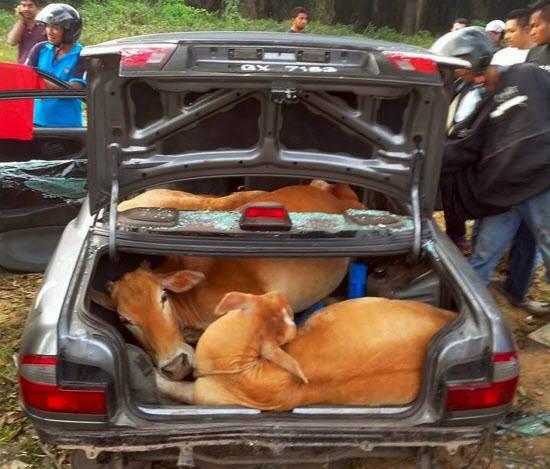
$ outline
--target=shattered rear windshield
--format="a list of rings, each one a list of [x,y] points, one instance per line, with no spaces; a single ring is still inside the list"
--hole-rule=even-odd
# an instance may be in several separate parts
[[[0,162],[0,210],[15,209],[26,209],[39,208],[60,203],[80,204],[86,196],[87,188],[86,172],[87,160],[59,160],[51,161],[36,160],[17,162]]]
[[[408,232],[414,230],[414,223],[411,217],[393,214],[386,211],[348,209],[342,214],[288,212],[292,227],[288,231],[264,230],[260,227],[252,232],[256,235],[260,233],[266,233],[272,236],[352,236],[358,233],[371,233],[387,235]],[[245,235],[251,231],[241,229],[241,224],[243,213],[239,211],[174,210],[170,209],[146,208],[135,208],[119,213],[118,218],[118,229],[124,231],[192,234]]]

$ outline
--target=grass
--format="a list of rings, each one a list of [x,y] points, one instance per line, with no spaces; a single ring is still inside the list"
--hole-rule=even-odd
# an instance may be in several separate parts
[[[86,0],[80,10],[84,21],[83,32],[81,42],[87,46],[116,38],[153,33],[175,31],[207,31],[211,30],[250,31],[288,31],[289,22],[278,22],[266,19],[258,20],[250,20],[233,13],[220,15],[185,5],[182,0],[160,0],[153,4],[142,0],[133,1],[127,0],[106,0],[102,2]],[[435,39],[427,32],[421,32],[414,36],[406,36],[390,28],[381,28],[369,27],[360,34],[347,25],[329,25],[313,22],[308,27],[309,33],[343,36],[366,37],[374,39],[402,42],[428,48]],[[15,48],[10,46],[3,40],[14,21],[14,17],[11,11],[0,9],[0,60],[15,60]]]
[[[15,20],[14,15],[10,12],[4,10],[0,10],[0,61],[15,61],[16,57],[16,48],[7,44],[5,38],[8,32]]]
[[[5,276],[0,273],[0,329],[1,333],[0,348],[0,386],[2,390],[0,394],[0,467],[27,468],[43,469],[55,467],[54,460],[56,456],[51,455],[50,450],[41,444],[19,407],[17,383],[17,373],[12,357],[18,351],[20,338],[27,313],[32,303],[42,276],[33,274],[14,276]]]

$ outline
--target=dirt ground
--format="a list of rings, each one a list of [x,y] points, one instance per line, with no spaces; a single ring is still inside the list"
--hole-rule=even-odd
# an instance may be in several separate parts
[[[41,444],[37,438],[32,428],[23,416],[17,405],[17,385],[15,368],[12,357],[16,353],[25,319],[41,280],[41,276],[36,274],[10,275],[0,274],[0,384],[2,391],[0,395],[0,469],[37,469],[66,468],[67,454]],[[525,338],[532,331],[545,324],[546,320],[528,315],[524,310],[512,307],[497,293],[493,292],[518,343],[521,368],[521,380],[516,399],[515,412],[550,411],[550,350],[532,343]],[[483,450],[474,468],[509,469],[550,468],[550,436],[534,437],[525,437],[501,430],[491,439]],[[360,462],[352,466],[357,469],[371,468],[384,469],[397,468],[401,469],[414,468],[414,462],[409,460],[392,460],[382,462],[378,461]],[[466,467],[475,450],[469,449],[451,457],[441,453],[439,467],[453,469]],[[550,301],[550,289],[545,283],[541,268],[530,293],[536,299]],[[504,275],[501,270],[496,276]]]

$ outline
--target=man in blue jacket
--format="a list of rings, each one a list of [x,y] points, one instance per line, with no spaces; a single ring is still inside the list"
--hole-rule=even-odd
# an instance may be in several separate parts
[[[83,47],[78,41],[82,27],[81,17],[76,9],[66,4],[54,4],[47,5],[37,16],[36,21],[45,24],[47,41],[39,43],[32,49],[26,63],[43,71],[65,82],[72,88],[81,89],[85,87],[85,68],[80,53]],[[35,101],[34,124],[38,126],[51,127],[82,127],[82,101],[76,98],[72,99],[62,99],[49,98]],[[60,88],[57,84],[47,81],[47,87],[53,89]]]

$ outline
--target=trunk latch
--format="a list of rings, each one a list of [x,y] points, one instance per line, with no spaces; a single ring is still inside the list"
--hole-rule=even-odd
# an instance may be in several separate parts
[[[276,104],[292,104],[298,102],[298,94],[297,89],[293,88],[273,88],[271,91],[271,97],[272,101]]]

